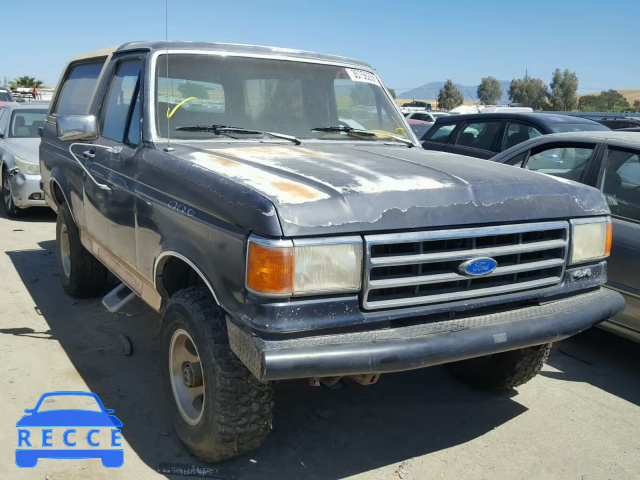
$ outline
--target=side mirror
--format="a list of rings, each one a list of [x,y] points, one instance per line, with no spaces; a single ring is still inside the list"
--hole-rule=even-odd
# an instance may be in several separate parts
[[[24,412],[25,413],[29,414],[34,412],[34,409],[25,409]]]
[[[92,141],[98,138],[97,121],[95,115],[64,115],[58,117],[56,122],[58,139],[64,142]]]

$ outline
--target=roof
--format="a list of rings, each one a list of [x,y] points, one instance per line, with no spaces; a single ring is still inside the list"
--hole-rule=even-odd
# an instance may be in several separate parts
[[[640,135],[634,132],[627,132],[616,130],[611,130],[609,131],[596,131],[578,132],[560,133],[549,135],[545,135],[545,140],[551,141],[560,139],[570,141],[588,141],[601,142],[607,140],[623,141],[640,145]]]
[[[74,57],[71,62],[90,58],[110,55],[116,52],[138,51],[142,50],[152,52],[168,50],[202,50],[216,52],[232,53],[250,56],[257,55],[269,57],[290,58],[336,63],[349,64],[369,69],[373,68],[368,64],[358,60],[346,57],[287,48],[239,44],[223,43],[171,41],[135,41],[116,46],[109,47],[84,53]]]
[[[502,112],[497,112],[493,113],[484,113],[462,114],[440,117],[437,120],[438,124],[451,122],[456,123],[460,120],[468,120],[515,119],[535,121],[547,124],[591,124],[598,123],[592,120],[579,117],[565,115],[542,113],[530,113],[522,112],[518,113]]]
[[[50,102],[46,101],[35,101],[33,102],[20,103],[16,102],[8,102],[0,106],[4,107],[8,107],[13,110],[22,109],[43,109],[48,110]]]

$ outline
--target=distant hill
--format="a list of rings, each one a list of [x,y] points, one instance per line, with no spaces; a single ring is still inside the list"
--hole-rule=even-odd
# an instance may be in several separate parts
[[[431,82],[421,86],[402,93],[403,94],[398,94],[398,99],[437,99],[439,90],[444,86],[445,82]],[[453,84],[463,92],[465,102],[478,102],[476,96],[478,85],[472,86],[466,86],[459,84]],[[509,104],[508,90],[511,81],[500,81],[503,91],[503,95],[498,104]]]

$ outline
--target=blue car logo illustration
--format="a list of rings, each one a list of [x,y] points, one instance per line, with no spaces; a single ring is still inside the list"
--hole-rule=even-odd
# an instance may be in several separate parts
[[[23,468],[34,468],[40,458],[61,459],[77,459],[100,458],[103,466],[109,468],[122,467],[124,460],[124,454],[121,444],[121,434],[120,429],[123,425],[119,419],[113,415],[114,410],[106,409],[96,394],[89,392],[65,391],[43,393],[34,409],[25,409],[26,414],[17,422],[18,432],[18,446],[16,450],[16,466]],[[54,408],[61,405],[63,408]]]

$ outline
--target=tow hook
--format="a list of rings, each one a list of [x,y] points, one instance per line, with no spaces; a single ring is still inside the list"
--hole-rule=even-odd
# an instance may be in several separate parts
[[[343,384],[341,381],[342,377],[314,377],[309,379],[309,385],[315,387],[323,385],[335,390],[337,389],[341,389]],[[375,384],[380,379],[380,374],[361,374],[357,375],[351,375],[350,378],[362,385],[366,386]]]

